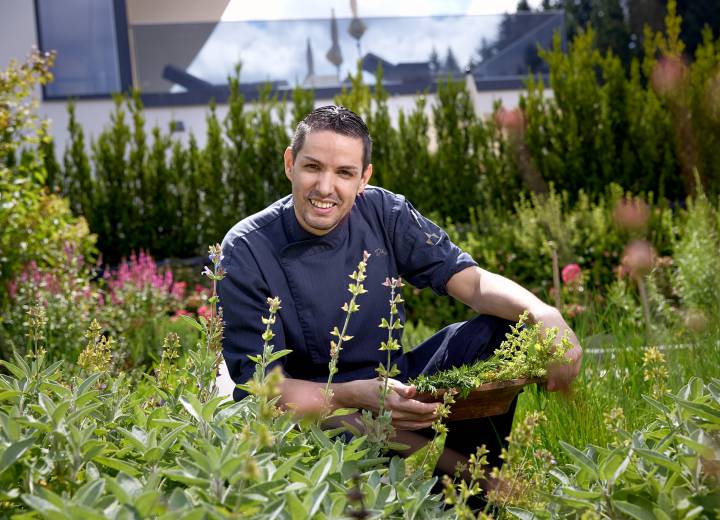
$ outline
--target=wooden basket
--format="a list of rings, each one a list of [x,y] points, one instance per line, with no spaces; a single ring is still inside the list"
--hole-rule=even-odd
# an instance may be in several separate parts
[[[451,413],[445,421],[449,422],[505,414],[509,409],[513,400],[526,385],[543,382],[542,378],[522,378],[508,381],[485,383],[472,390],[466,398],[455,396],[455,402],[451,407]],[[420,401],[425,402],[441,401],[446,389],[438,389],[437,395],[427,392],[420,393],[414,398]]]

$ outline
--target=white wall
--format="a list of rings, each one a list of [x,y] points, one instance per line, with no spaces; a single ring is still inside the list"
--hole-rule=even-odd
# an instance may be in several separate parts
[[[0,0],[0,68],[5,69],[12,58],[22,62],[28,54],[32,46],[37,44],[36,29],[34,14],[34,2],[30,0]]]
[[[199,145],[204,145],[205,141],[207,105],[198,106],[147,108],[145,113],[148,130],[156,125],[165,131],[171,121],[182,121],[186,130],[175,135],[186,143],[190,132],[194,134]],[[99,134],[105,126],[109,125],[113,104],[112,100],[89,100],[76,102],[76,115],[85,132],[86,140]],[[57,154],[60,158],[65,148],[68,136],[67,128],[68,118],[65,102],[49,101],[42,104],[41,113],[51,120],[51,132],[55,138]],[[496,100],[502,100],[503,106],[512,107],[517,105],[521,90],[509,90],[505,91],[480,92],[476,94],[476,110],[481,114],[488,114],[492,112],[493,105]],[[391,96],[389,103],[391,118],[396,122],[400,109],[407,114],[415,108],[415,95]],[[227,111],[227,105],[218,105],[217,112],[219,117],[223,118]],[[436,97],[430,94],[425,111],[429,114]],[[325,100],[316,100],[315,105],[319,106],[333,102],[327,99]]]

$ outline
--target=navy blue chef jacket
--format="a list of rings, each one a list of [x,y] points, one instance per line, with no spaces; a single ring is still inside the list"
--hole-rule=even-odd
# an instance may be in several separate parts
[[[358,297],[359,311],[351,316],[347,334],[355,337],[344,344],[334,380],[338,382],[376,377],[375,368],[386,361],[387,353],[378,350],[379,343],[387,339],[387,330],[378,327],[382,317],[389,314],[389,289],[381,285],[387,277],[401,277],[418,288],[431,287],[437,294],[447,294],[446,285],[452,275],[476,263],[453,243],[442,229],[418,213],[404,197],[370,185],[357,197],[351,212],[332,230],[324,236],[311,235],[298,224],[291,195],[279,200],[264,210],[241,221],[228,232],[222,244],[222,265],[228,274],[219,284],[220,303],[223,308],[225,325],[223,352],[230,375],[235,382],[243,383],[252,377],[255,365],[247,357],[262,352],[264,326],[260,318],[268,314],[267,297],[279,296],[282,306],[273,329],[275,349],[288,348],[292,353],[278,361],[287,377],[315,381],[327,381],[331,330],[336,326],[341,327],[345,316],[341,307],[351,296],[347,289],[350,274],[356,269],[364,250],[370,253],[364,286],[368,292]],[[246,393],[235,388],[234,399],[241,399]],[[400,317],[404,322],[404,312],[400,305]]]

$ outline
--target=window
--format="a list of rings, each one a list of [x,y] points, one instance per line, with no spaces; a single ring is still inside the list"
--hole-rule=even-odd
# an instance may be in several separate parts
[[[53,71],[55,80],[44,88],[46,99],[58,98],[107,96],[114,92],[126,90],[129,85],[129,74],[127,70],[127,35],[123,0],[36,0],[36,14],[40,47],[46,51],[53,50],[57,52],[56,64]]]

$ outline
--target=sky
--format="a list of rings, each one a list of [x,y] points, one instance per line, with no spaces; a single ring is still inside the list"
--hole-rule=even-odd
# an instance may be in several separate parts
[[[394,16],[427,16],[464,14],[469,15],[495,15],[515,11],[518,0],[357,0],[358,12],[360,17],[371,16],[383,17]],[[326,18],[333,8],[337,17],[351,17],[350,0],[267,0],[263,2],[253,2],[249,0],[231,0],[223,15],[223,21],[235,21],[322,18]],[[536,7],[542,2],[539,0],[529,0],[530,7]]]

